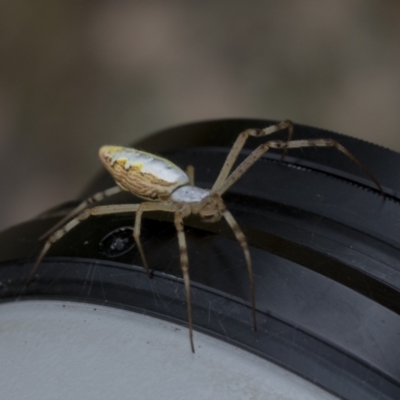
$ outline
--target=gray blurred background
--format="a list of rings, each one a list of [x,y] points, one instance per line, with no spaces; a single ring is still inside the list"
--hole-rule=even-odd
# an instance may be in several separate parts
[[[0,230],[27,219],[54,205],[77,197],[87,182],[101,167],[96,153],[102,144],[128,144],[157,130],[186,122],[225,117],[253,117],[273,119],[287,119],[359,137],[399,151],[400,99],[400,2],[379,0],[205,1],[142,1],[0,0]]]

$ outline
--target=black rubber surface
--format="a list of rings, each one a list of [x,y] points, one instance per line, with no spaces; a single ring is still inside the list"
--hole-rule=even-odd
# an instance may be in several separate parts
[[[400,399],[400,217],[399,188],[400,155],[384,148],[327,131],[296,125],[294,138],[334,138],[350,150],[380,181],[388,195],[384,198],[358,167],[335,149],[312,148],[290,151],[284,162],[279,163],[280,153],[266,153],[224,197],[228,207],[239,223],[249,241],[255,274],[258,330],[253,332],[249,300],[249,285],[245,261],[240,247],[225,223],[206,224],[191,216],[186,222],[192,289],[193,318],[196,329],[246,349],[291,370],[344,399]],[[186,325],[186,311],[176,235],[171,216],[163,213],[150,213],[143,222],[142,239],[149,263],[154,270],[153,280],[146,276],[131,236],[133,215],[118,215],[93,218],[82,223],[53,246],[38,270],[33,283],[26,289],[24,282],[42,245],[36,238],[79,202],[71,202],[52,210],[38,218],[3,232],[0,236],[0,295],[4,302],[31,298],[69,300],[107,305],[152,315]],[[135,146],[147,151],[161,153],[185,169],[189,163],[195,166],[197,186],[211,187],[237,134],[246,128],[268,126],[272,121],[246,120],[221,120],[181,126],[157,134]],[[112,179],[104,171],[83,194],[82,198],[113,185]],[[132,195],[122,194],[109,199],[107,203],[138,202]],[[242,154],[242,158],[260,143],[262,139],[251,139]],[[288,133],[282,132],[270,137],[285,139]]]

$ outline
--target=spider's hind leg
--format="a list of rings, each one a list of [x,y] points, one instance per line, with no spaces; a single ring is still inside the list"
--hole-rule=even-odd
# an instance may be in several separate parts
[[[99,206],[84,210],[84,211],[67,223],[59,229],[48,238],[31,271],[26,281],[26,285],[29,284],[35,272],[39,266],[42,260],[47,253],[51,246],[55,243],[71,230],[78,225],[83,221],[91,216],[98,215],[114,214],[132,212],[136,212],[139,207],[139,204],[124,204],[120,205],[111,205]]]
[[[43,234],[39,237],[39,241],[49,237],[52,234],[57,231],[60,227],[64,226],[67,222],[80,213],[90,205],[94,204],[106,198],[114,195],[118,193],[122,190],[119,186],[115,186],[100,192],[96,193],[82,202],[59,221],[53,226]]]

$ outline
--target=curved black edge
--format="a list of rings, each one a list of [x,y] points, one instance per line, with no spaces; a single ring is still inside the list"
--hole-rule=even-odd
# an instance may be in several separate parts
[[[312,333],[275,313],[257,313],[258,329],[255,333],[251,328],[251,311],[247,303],[233,295],[192,282],[192,306],[195,319],[195,344],[197,353],[202,350],[196,344],[196,330],[205,333],[268,359],[342,398],[371,400],[375,399],[398,398],[399,388],[395,382],[375,370],[372,366],[360,361],[352,355]],[[149,279],[143,269],[123,264],[86,259],[85,260],[65,258],[44,263],[40,279],[35,280],[28,289],[20,278],[28,273],[33,264],[9,265],[1,267],[1,276],[7,276],[10,283],[8,287],[2,287],[1,293],[2,301],[15,301],[16,297],[26,300],[49,299],[90,303],[129,310],[182,324],[186,317],[186,308],[181,306],[185,298],[181,281],[160,272],[155,272],[153,279]]]
[[[212,147],[212,151],[221,151],[221,157],[226,156],[226,152],[233,143],[239,133],[250,127],[263,128],[278,122],[274,120],[246,119],[225,119],[192,123],[163,130],[133,144],[136,148],[157,154],[169,155],[172,150],[183,149],[190,147]],[[400,161],[399,154],[389,149],[345,135],[321,129],[294,123],[294,132],[293,139],[333,139],[341,144],[359,159],[362,164],[377,178],[384,190],[388,199],[400,202],[400,181],[397,173],[400,169]],[[376,193],[380,193],[374,182],[372,182],[358,166],[337,150],[320,148],[290,149],[285,159],[287,164],[304,168],[357,184]],[[109,175],[102,171],[82,193],[80,197],[85,198],[91,195],[95,190],[113,185],[113,180]],[[259,138],[249,138],[242,153],[247,154],[261,143]],[[287,131],[283,130],[270,135],[262,140],[287,140]],[[262,157],[278,161],[281,157],[281,152],[271,150]]]
[[[194,147],[212,146],[217,147],[230,147],[239,133],[249,128],[264,128],[279,121],[274,120],[247,118],[230,118],[216,120],[196,122],[177,126],[157,132],[138,142],[134,143],[134,147],[156,154],[163,154],[172,150],[179,150]],[[384,147],[349,136],[327,130],[294,123],[294,132],[293,139],[315,139],[320,138],[336,140],[357,157],[371,172],[390,195],[400,200],[400,181],[397,174],[400,169],[400,158],[398,153]],[[376,190],[375,186],[355,164],[350,161],[342,154],[336,150],[330,149],[303,148],[301,149],[291,149],[288,154],[291,164],[329,171],[333,174],[351,174],[353,180],[358,178],[366,185]],[[270,135],[263,140],[287,139],[287,131],[281,131]],[[250,137],[244,149],[253,149],[260,144],[260,139]],[[82,194],[83,198],[91,194],[90,190],[99,184],[97,179]],[[275,153],[272,149],[269,153]]]
[[[278,162],[279,154],[267,154],[223,197],[249,240],[254,267],[259,328],[257,333],[251,330],[248,278],[240,247],[223,223],[207,225],[192,217],[187,220],[194,323],[197,329],[235,344],[277,363],[345,399],[400,399],[400,350],[397,345],[400,337],[400,243],[400,211],[398,202],[382,198],[377,190],[364,183],[360,171],[342,155],[330,149],[310,149],[300,155],[306,160],[296,158],[291,152],[283,164]],[[151,264],[156,270],[154,279],[149,280],[142,269],[134,266],[142,264],[134,248],[110,259],[104,246],[111,234],[132,225],[132,216],[99,217],[83,223],[53,246],[28,289],[23,284],[34,259],[42,247],[36,238],[55,222],[75,202],[51,211],[40,218],[0,234],[0,283],[0,297],[5,301],[35,298],[52,298],[85,301],[130,309],[186,324],[186,316],[176,236],[170,217],[162,213],[151,214],[143,223],[143,242]],[[398,155],[376,146],[340,135],[295,125],[295,138],[333,136],[357,156],[386,187],[395,193],[397,189],[391,185],[393,161]],[[193,148],[168,153],[168,158],[183,167],[190,163],[196,166],[196,184],[210,188],[230,147],[216,148],[214,139],[207,148]],[[205,141],[218,131],[231,143],[240,131],[256,124],[254,120],[210,121],[182,127],[165,133],[201,137]],[[91,194],[112,185],[112,181],[105,173],[86,192]],[[372,155],[380,160],[381,173],[365,161]],[[121,194],[109,202],[132,202],[132,196]],[[330,154],[329,165],[318,165],[318,158]],[[314,168],[299,167],[299,163],[312,163]],[[268,125],[269,121],[258,121],[259,126]],[[154,151],[150,144],[145,150]]]

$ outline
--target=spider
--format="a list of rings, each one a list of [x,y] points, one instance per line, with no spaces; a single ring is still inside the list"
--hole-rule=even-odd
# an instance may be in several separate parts
[[[384,195],[381,185],[356,157],[335,140],[325,139],[292,140],[293,126],[292,121],[284,121],[262,129],[248,129],[240,133],[231,149],[217,178],[211,189],[203,189],[194,185],[194,167],[188,166],[185,172],[170,161],[155,155],[134,149],[116,146],[104,146],[99,149],[99,157],[118,185],[96,194],[80,204],[39,239],[47,239],[27,280],[28,285],[41,261],[52,245],[84,220],[91,216],[124,213],[135,213],[134,229],[133,235],[145,269],[150,277],[150,271],[140,239],[142,216],[144,212],[159,211],[173,213],[180,253],[180,261],[185,290],[187,309],[187,316],[191,349],[194,354],[193,328],[190,294],[189,264],[184,229],[184,219],[193,213],[206,222],[215,223],[223,218],[232,230],[243,251],[249,276],[253,329],[257,328],[256,320],[255,291],[251,258],[246,238],[234,217],[225,206],[222,196],[268,149],[281,149],[283,158],[288,148],[313,147],[334,147],[355,162],[376,185],[380,191]],[[231,172],[238,156],[249,136],[262,137],[284,129],[288,129],[288,141],[271,140],[261,144],[239,165]],[[130,192],[146,201],[134,204],[103,205],[87,208],[92,204],[122,191]]]

